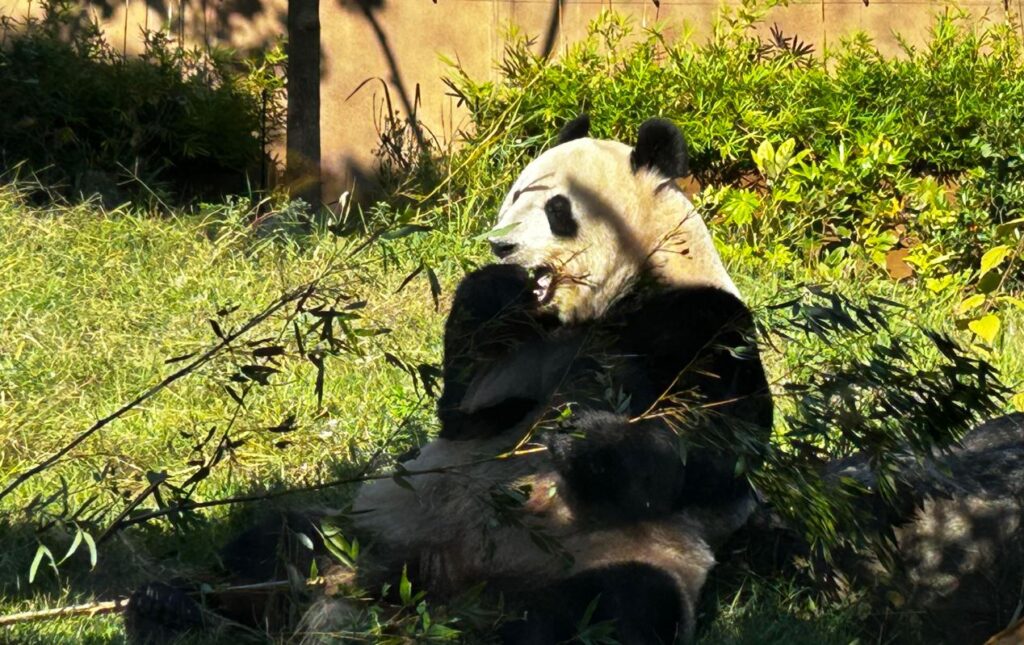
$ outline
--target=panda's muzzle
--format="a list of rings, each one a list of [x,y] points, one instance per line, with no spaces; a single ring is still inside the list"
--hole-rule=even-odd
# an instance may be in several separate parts
[[[517,247],[517,244],[500,241],[490,240],[489,243],[493,254],[500,259],[505,259],[515,251]]]

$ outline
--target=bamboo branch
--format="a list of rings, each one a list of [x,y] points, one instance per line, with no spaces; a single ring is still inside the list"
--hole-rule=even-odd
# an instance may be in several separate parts
[[[232,333],[225,336],[221,341],[181,368],[148,389],[131,401],[125,404],[109,415],[99,420],[49,457],[20,474],[0,493],[0,501],[29,479],[53,465],[98,431],[123,416],[175,382],[211,360],[238,338],[242,336],[288,304],[305,296],[314,286],[314,282],[295,290],[284,294]]]

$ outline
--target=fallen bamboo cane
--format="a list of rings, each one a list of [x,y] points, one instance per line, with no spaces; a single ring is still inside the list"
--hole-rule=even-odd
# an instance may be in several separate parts
[[[129,598],[120,598],[109,601],[100,601],[55,608],[51,608],[20,612],[8,615],[0,616],[0,626],[7,626],[15,624],[67,617],[84,616],[92,617],[98,615],[123,612],[128,607]],[[287,580],[275,581],[235,586],[211,590],[205,593],[212,594],[252,591],[268,591],[289,587],[292,583]],[[326,582],[323,578],[317,578],[306,582],[306,588],[321,586]]]
[[[121,598],[116,600],[87,603],[57,608],[52,608],[21,612],[0,617],[0,626],[4,626],[22,623],[65,617],[85,615],[90,616],[124,611],[128,603],[128,598]]]

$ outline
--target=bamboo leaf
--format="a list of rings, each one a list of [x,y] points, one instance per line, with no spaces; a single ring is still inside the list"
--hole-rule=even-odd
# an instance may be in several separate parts
[[[430,287],[431,295],[434,301],[435,311],[439,310],[439,297],[441,293],[441,288],[437,277],[434,271],[431,267],[427,266],[426,271]]]
[[[64,557],[57,564],[61,564],[74,554],[77,549],[82,541],[82,536],[83,532],[81,528],[77,528],[75,536],[72,543]]]
[[[518,223],[513,223],[506,226],[490,230],[471,238],[472,241],[483,241],[492,238],[499,237],[511,231],[519,225]]]
[[[412,595],[412,586],[407,574],[407,568],[403,566],[402,576],[401,576],[399,588],[400,598],[404,606],[410,603]]]
[[[95,541],[91,534],[86,531],[79,529],[86,543],[89,550],[90,562],[90,566],[94,569],[97,563],[98,559],[97,549]]]
[[[49,559],[52,566],[56,572],[57,570],[52,552],[45,545],[40,543],[30,567],[28,580],[30,584],[34,581],[40,564],[44,556]]]

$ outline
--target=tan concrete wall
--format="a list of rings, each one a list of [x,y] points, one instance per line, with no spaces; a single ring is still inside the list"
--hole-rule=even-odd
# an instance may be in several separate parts
[[[553,20],[557,26],[556,51],[585,34],[587,25],[604,7],[630,14],[639,27],[661,21],[671,36],[687,26],[696,40],[706,38],[720,2],[716,0],[634,0],[439,0],[382,0],[370,14],[343,0],[322,0],[321,9],[323,48],[321,131],[323,148],[324,196],[329,202],[350,185],[354,177],[372,167],[376,133],[371,124],[384,94],[382,84],[376,80],[349,96],[364,79],[383,78],[396,105],[401,95],[422,97],[417,113],[421,122],[440,136],[449,137],[466,123],[447,96],[441,80],[447,71],[438,54],[460,61],[471,73],[481,78],[493,77],[493,61],[501,56],[503,28],[510,23],[537,37],[539,50]],[[925,39],[934,14],[946,5],[940,1],[914,0],[793,0],[789,6],[772,10],[764,29],[775,22],[788,34],[796,34],[820,49],[853,31],[864,30],[874,38],[883,52],[895,53],[899,50],[894,30],[916,44]],[[1023,0],[963,0],[958,4],[979,16],[986,14],[993,19],[1004,19],[1007,11],[1024,13]]]
[[[82,8],[102,23],[107,41],[118,50],[131,54],[138,53],[142,47],[144,30],[158,31],[166,28],[183,43],[191,45],[224,45],[244,51],[257,49],[284,35],[288,0],[89,0],[80,2]],[[21,17],[30,12],[37,16],[41,14],[40,0],[0,0],[0,16]]]
[[[720,1],[710,0],[620,0],[319,0],[321,105],[319,125],[324,201],[331,202],[359,176],[373,174],[376,130],[386,93],[402,115],[415,107],[419,120],[441,140],[448,141],[465,124],[465,116],[456,109],[441,80],[448,71],[440,55],[459,60],[470,73],[480,78],[493,77],[493,62],[501,55],[503,31],[509,23],[538,38],[538,50],[553,26],[555,53],[585,33],[587,24],[605,7],[630,14],[639,27],[661,21],[671,36],[687,26],[698,41],[706,37]],[[137,52],[141,27],[169,27],[185,41],[193,43],[224,43],[242,49],[261,47],[285,31],[287,0],[95,0],[90,6],[104,22],[111,42]],[[947,4],[936,0],[792,0],[789,6],[776,9],[769,15],[765,28],[775,22],[788,34],[794,33],[821,49],[854,29],[869,32],[885,53],[898,51],[894,30],[915,44],[924,40],[933,15]],[[1024,0],[960,0],[959,5],[978,15],[1000,20],[1009,12],[1024,14]],[[1,15],[17,15],[30,6],[30,0],[0,0]]]

